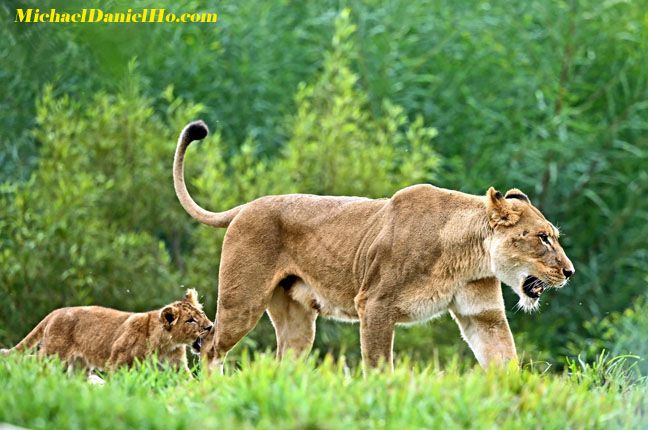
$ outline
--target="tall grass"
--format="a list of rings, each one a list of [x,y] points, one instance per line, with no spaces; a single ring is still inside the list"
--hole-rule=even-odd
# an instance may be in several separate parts
[[[165,428],[310,428],[314,429],[363,428],[444,428],[534,428],[553,429],[576,428],[645,428],[648,424],[648,388],[644,379],[639,378],[618,380],[619,384],[604,384],[592,374],[603,369],[580,368],[558,375],[511,367],[486,371],[479,369],[460,370],[457,361],[444,369],[403,361],[398,363],[393,374],[370,373],[364,378],[358,369],[348,369],[343,360],[335,361],[326,356],[318,365],[315,359],[276,361],[269,355],[259,355],[252,359],[244,353],[238,370],[230,365],[228,375],[203,376],[193,380],[146,363],[130,371],[124,370],[108,376],[106,386],[94,386],[86,383],[83,375],[67,376],[60,362],[23,356],[6,357],[0,361],[0,380],[4,389],[0,392],[0,421],[33,428]],[[620,367],[623,358],[613,361]]]

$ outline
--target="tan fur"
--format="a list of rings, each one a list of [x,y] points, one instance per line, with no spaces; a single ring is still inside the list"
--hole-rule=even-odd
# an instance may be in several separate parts
[[[199,338],[204,338],[213,326],[202,310],[195,291],[190,288],[182,300],[170,304],[161,309],[143,313],[134,313],[96,306],[70,307],[55,310],[47,316],[19,343],[9,351],[24,351],[39,346],[39,355],[56,355],[73,367],[79,366],[91,370],[96,368],[111,370],[123,365],[132,365],[135,359],[142,360],[156,353],[160,362],[165,362],[178,369],[188,372],[186,353],[186,346],[194,344]]]
[[[267,311],[275,327],[279,358],[290,348],[301,354],[312,347],[317,315],[360,322],[361,346],[364,365],[375,366],[382,361],[391,366],[395,325],[426,320],[450,311],[481,364],[500,363],[516,358],[515,346],[506,320],[499,279],[508,283],[520,297],[520,305],[528,310],[537,307],[537,302],[522,290],[526,278],[534,275],[542,285],[561,286],[566,282],[565,270],[573,271],[573,267],[558,243],[558,232],[518,189],[511,189],[505,196],[491,188],[485,196],[477,196],[427,185],[417,185],[400,190],[389,199],[295,195],[266,196],[222,213],[209,212],[199,207],[188,194],[183,177],[183,159],[188,144],[207,135],[206,124],[196,121],[185,128],[179,139],[174,166],[174,183],[181,205],[196,219],[210,226],[228,228],[223,245],[219,277],[219,290],[213,348],[205,349],[210,368],[221,365],[227,352],[254,327],[263,312]],[[551,246],[544,243],[539,234],[546,234]]]

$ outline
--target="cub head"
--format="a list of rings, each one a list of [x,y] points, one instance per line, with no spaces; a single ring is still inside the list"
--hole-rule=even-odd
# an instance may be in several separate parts
[[[160,312],[160,320],[165,330],[169,332],[173,341],[179,344],[191,345],[194,352],[199,353],[201,349],[204,337],[209,333],[212,328],[212,323],[207,317],[203,311],[202,306],[198,301],[197,294],[194,289],[188,289],[185,296],[182,300],[175,302],[164,307]]]
[[[489,222],[493,235],[490,244],[490,265],[495,276],[512,288],[520,298],[519,306],[528,312],[539,307],[539,297],[547,287],[563,287],[574,273],[574,266],[565,253],[559,242],[559,231],[531,203],[527,196],[518,189],[511,189],[504,195],[491,187],[486,194]]]

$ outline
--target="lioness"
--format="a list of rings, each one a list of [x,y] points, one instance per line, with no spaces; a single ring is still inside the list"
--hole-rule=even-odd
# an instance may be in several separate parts
[[[209,131],[203,121],[187,124],[178,139],[173,170],[175,191],[184,209],[197,220],[213,227],[228,228],[224,239],[220,266],[217,311],[212,346],[204,349],[210,368],[221,367],[226,353],[253,328],[264,311],[268,312],[276,332],[278,358],[291,348],[299,353],[310,351],[314,338],[317,315],[360,322],[361,351],[365,366],[372,367],[383,361],[391,367],[395,324],[429,320],[449,310],[481,366],[516,359],[516,350],[506,317],[499,280],[509,284],[520,298],[519,305],[526,310],[536,309],[545,287],[563,287],[575,269],[558,242],[559,232],[530,202],[527,196],[515,188],[503,195],[491,187],[483,197],[426,185],[416,185],[400,190],[388,199],[319,196],[302,194],[267,196],[220,213],[207,211],[194,202],[185,187],[183,161],[189,142],[205,138]]]
[[[135,359],[143,359],[156,353],[159,360],[188,373],[186,346],[190,344],[196,352],[200,352],[202,340],[211,329],[213,325],[203,312],[195,290],[188,289],[183,299],[172,303],[159,310],[142,313],[125,312],[113,309],[96,306],[70,307],[55,310],[45,317],[23,340],[10,350],[3,350],[4,353],[27,350],[40,345],[39,355],[56,355],[67,363],[70,369],[80,365],[90,371],[96,368],[111,370],[123,365],[132,365]]]

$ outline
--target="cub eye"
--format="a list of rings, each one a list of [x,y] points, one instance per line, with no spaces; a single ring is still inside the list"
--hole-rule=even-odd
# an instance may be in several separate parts
[[[538,235],[542,241],[548,245],[552,245],[551,244],[549,240],[548,235],[545,233],[539,233]]]
[[[185,322],[190,323],[194,323],[196,322],[193,317],[191,317]]]

